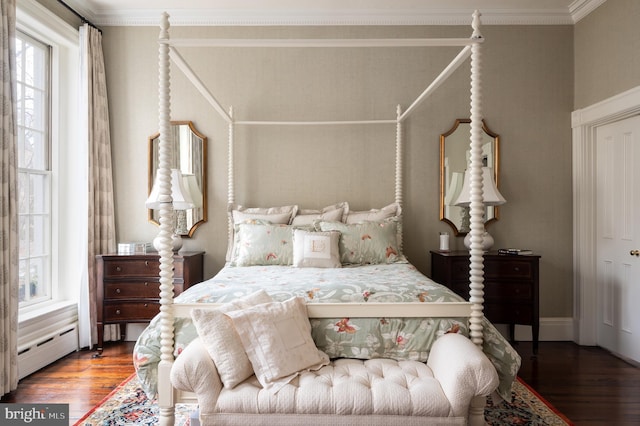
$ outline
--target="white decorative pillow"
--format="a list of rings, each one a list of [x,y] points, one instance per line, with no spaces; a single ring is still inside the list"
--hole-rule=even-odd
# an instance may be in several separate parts
[[[293,234],[293,267],[308,267],[337,268],[341,266],[339,247],[340,236],[340,232],[312,232],[296,229]]]
[[[339,221],[344,222],[349,211],[349,207],[348,202],[343,202],[328,206],[320,210],[313,210],[303,209],[298,211],[292,222],[293,225],[311,225],[314,221],[319,219],[327,221]]]
[[[237,331],[258,380],[265,389],[275,393],[297,376],[301,371],[316,370],[329,363],[329,358],[325,353],[317,349],[311,335],[311,327],[307,314],[306,305],[302,297],[295,297],[283,302],[273,302],[237,311],[228,312],[226,316],[230,317]]]
[[[238,335],[231,321],[224,313],[234,310],[248,308],[260,304],[272,302],[272,298],[263,290],[259,291],[236,300],[222,305],[215,309],[208,309],[194,308],[191,313],[192,318],[198,334],[215,364],[222,382],[226,388],[232,388],[253,375],[253,369]]]
[[[397,219],[392,218],[383,221],[348,224],[337,222],[317,222],[318,228],[323,231],[339,231],[341,235],[339,245],[341,264],[380,264],[402,262],[406,261],[400,250],[397,235]]]
[[[297,205],[277,207],[260,208],[260,207],[251,208],[230,204],[228,207],[229,218],[231,222],[232,232],[230,232],[226,257],[226,261],[230,261],[234,252],[234,230],[235,224],[241,223],[250,220],[262,220],[277,224],[290,224],[292,219],[296,214],[298,209]]]
[[[353,223],[359,223],[367,221],[379,221],[393,217],[401,217],[401,206],[397,203],[393,203],[379,209],[373,209],[366,211],[357,211],[349,212],[346,218],[346,223],[350,224]]]

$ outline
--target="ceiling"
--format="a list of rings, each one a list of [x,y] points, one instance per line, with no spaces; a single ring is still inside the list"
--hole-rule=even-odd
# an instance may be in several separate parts
[[[481,10],[483,24],[494,25],[566,25],[575,23],[607,0],[65,0],[65,2],[88,20],[99,26],[122,25],[157,25],[161,12],[169,12],[172,25],[395,25],[466,25],[470,23],[473,10]]]

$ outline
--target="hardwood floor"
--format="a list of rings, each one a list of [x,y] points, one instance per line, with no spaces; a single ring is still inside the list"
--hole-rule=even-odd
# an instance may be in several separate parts
[[[69,403],[70,425],[74,423],[101,401],[120,383],[134,373],[132,361],[134,342],[115,343],[105,342],[102,358],[94,358],[95,351],[84,350],[73,353],[58,361],[24,378],[19,382],[18,389],[11,393],[2,397],[2,402],[29,403]]]
[[[520,342],[514,346],[522,356],[522,366],[518,375],[555,407],[577,425],[601,425],[616,426],[640,424],[640,369],[613,356],[603,349],[595,347],[582,347],[570,342],[540,342],[538,357],[534,357],[531,342]],[[106,343],[102,358],[92,358],[93,352],[79,351],[23,379],[17,390],[1,398],[3,402],[42,403],[70,403],[70,424],[74,423],[101,400],[120,383],[134,372],[131,360],[133,342],[117,343]]]
[[[518,375],[556,408],[577,425],[640,425],[640,369],[612,355],[607,351],[598,347],[586,347],[567,342],[541,342],[538,357],[533,357],[531,342],[519,342],[514,346],[522,357],[522,364]]]

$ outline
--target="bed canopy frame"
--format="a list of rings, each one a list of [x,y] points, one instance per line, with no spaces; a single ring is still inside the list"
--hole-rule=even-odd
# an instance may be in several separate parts
[[[370,305],[356,303],[338,304],[325,303],[308,305],[309,316],[315,318],[332,318],[345,315],[345,307],[351,317],[393,316],[398,317],[469,317],[470,338],[476,345],[483,346],[483,302],[484,274],[482,241],[484,209],[482,179],[482,118],[481,85],[481,45],[484,39],[480,32],[480,12],[475,10],[472,17],[472,35],[468,38],[384,39],[171,39],[169,35],[169,14],[163,13],[160,23],[159,46],[159,155],[158,182],[162,203],[159,209],[160,303],[161,355],[158,367],[158,398],[161,425],[173,425],[176,393],[168,379],[174,358],[174,318],[189,316],[194,305],[173,303],[173,254],[171,240],[173,229],[170,168],[172,157],[170,146],[171,99],[170,92],[170,63],[171,59],[228,125],[228,203],[235,204],[234,159],[234,126],[266,125],[289,126],[314,125],[396,124],[395,174],[395,202],[402,206],[403,185],[402,142],[402,124],[419,105],[423,102],[457,69],[470,57],[470,117],[471,121],[469,170],[471,194],[470,211],[470,302],[452,303],[376,303],[373,311]],[[299,47],[432,47],[462,47],[457,55],[405,111],[398,104],[395,119],[373,120],[294,121],[266,121],[234,120],[232,106],[227,112],[176,49],[180,47],[255,47],[276,48]]]

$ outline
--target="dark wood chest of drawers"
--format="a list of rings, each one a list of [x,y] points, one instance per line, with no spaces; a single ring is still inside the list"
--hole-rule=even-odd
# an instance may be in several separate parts
[[[514,341],[514,324],[531,325],[534,350],[537,354],[539,327],[539,255],[502,255],[492,252],[484,254],[484,312],[487,319],[496,324],[510,324],[510,339]],[[432,273],[431,279],[448,287],[467,300],[469,299],[469,253],[465,251],[442,252],[431,251]]]
[[[160,304],[159,287],[159,268],[160,264],[158,253],[139,255],[98,255],[96,272],[97,282],[97,307],[98,351],[102,351],[105,324],[120,324],[123,336],[125,331],[123,324],[150,321],[159,311]],[[191,286],[203,281],[203,252],[184,252],[174,256],[174,294],[177,295]]]

